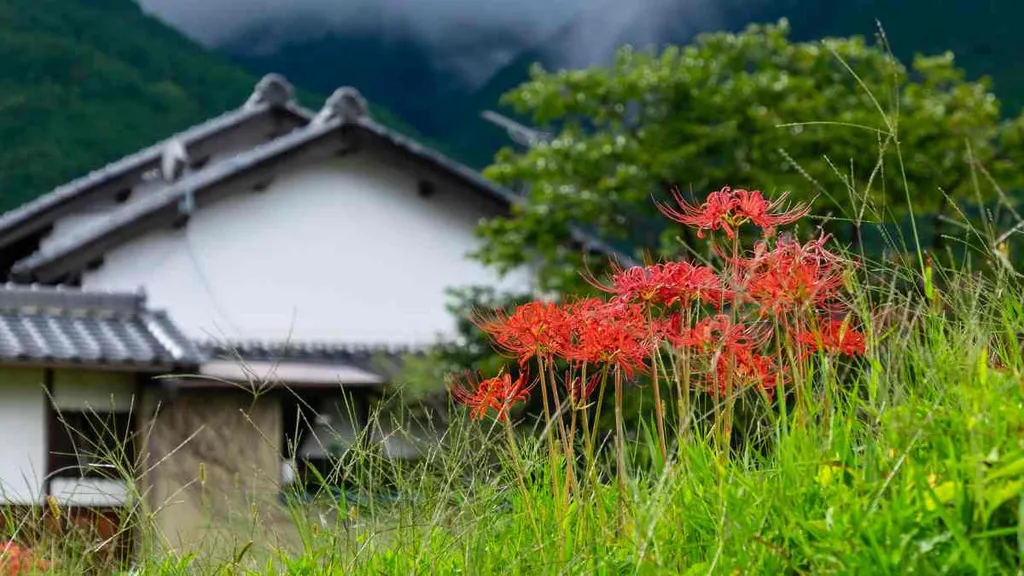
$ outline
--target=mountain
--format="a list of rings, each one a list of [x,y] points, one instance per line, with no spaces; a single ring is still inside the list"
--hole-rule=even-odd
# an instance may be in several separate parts
[[[444,116],[458,107],[457,99],[466,95],[455,75],[436,68],[427,48],[411,37],[390,40],[368,33],[329,33],[303,41],[282,43],[269,53],[246,51],[250,47],[259,47],[266,37],[279,33],[268,25],[251,28],[221,48],[223,52],[230,55],[234,62],[257,74],[279,71],[300,86],[321,93],[328,93],[338,86],[353,85],[371,102],[390,102],[388,109],[401,118],[416,118],[419,132],[438,134],[446,134]]]
[[[0,4],[0,116],[0,209],[11,208],[78,176],[208,118],[243,104],[259,78],[219,55],[201,47],[153,17],[146,15],[131,0],[3,0]],[[320,94],[300,90],[299,97],[308,107],[319,108],[326,90]],[[372,110],[378,119],[406,132],[410,131],[381,108]]]
[[[462,52],[495,51],[496,44],[513,54],[488,74],[485,83],[462,81],[444,61],[454,52],[443,45],[426,45],[412,34],[380,34],[372,28],[324,34],[322,27],[304,32],[301,23],[293,22],[283,33],[280,19],[275,24],[276,35],[267,35],[268,24],[219,47],[229,58],[256,72],[280,71],[304,86],[318,89],[322,86],[350,82],[432,138],[445,142],[452,153],[476,168],[487,165],[498,147],[509,142],[503,132],[479,118],[480,111],[496,108],[499,96],[527,79],[529,67],[538,61],[550,69],[606,62],[615,47],[625,43],[685,44],[698,33],[722,29],[738,31],[750,23],[789,19],[795,41],[812,40],[828,36],[876,35],[876,18],[881,21],[896,55],[907,62],[917,53],[937,53],[951,49],[971,77],[991,76],[1009,114],[1017,114],[1024,105],[1024,61],[1017,56],[1024,52],[1024,38],[1004,24],[1024,18],[1024,3],[1017,0],[686,0],[636,0],[613,11],[604,0],[537,40],[528,36],[513,37],[476,32],[476,44],[459,39]],[[270,49],[254,40],[267,36],[292,38]]]
[[[243,103],[261,73],[280,72],[298,85],[300,101],[316,109],[325,95],[339,85],[355,85],[376,105],[372,113],[383,122],[426,141],[478,168],[487,164],[498,147],[509,142],[503,131],[480,119],[481,110],[496,108],[500,96],[526,79],[530,65],[537,60],[550,68],[582,65],[608,58],[613,47],[626,42],[686,43],[698,32],[716,29],[738,30],[750,22],[789,18],[795,40],[854,34],[874,35],[876,17],[882,21],[897,55],[907,60],[916,52],[954,51],[971,76],[991,75],[1008,114],[1018,114],[1024,102],[1024,38],[1007,24],[1024,18],[1024,3],[1014,0],[637,0],[626,10],[609,8],[625,5],[608,0],[540,33],[470,25],[439,44],[395,26],[337,31],[307,13],[250,27],[211,52],[142,10],[131,0],[3,0],[0,4],[0,202],[0,209],[8,208],[177,131]],[[712,4],[714,12],[693,12]]]

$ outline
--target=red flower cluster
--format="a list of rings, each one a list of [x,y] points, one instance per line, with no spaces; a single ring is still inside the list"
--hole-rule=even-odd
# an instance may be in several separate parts
[[[535,356],[546,357],[561,349],[564,344],[566,317],[564,311],[554,303],[535,301],[519,307],[510,316],[499,312],[495,318],[479,322],[480,328],[490,335],[497,347],[516,356],[522,365]]]
[[[727,395],[749,387],[755,387],[763,390],[772,396],[780,376],[774,361],[771,357],[756,353],[746,347],[725,347],[715,358],[712,375],[708,383],[708,388],[711,393],[721,396]]]
[[[677,347],[687,347],[695,349],[700,352],[707,352],[722,348],[750,348],[757,339],[749,327],[741,323],[734,323],[729,316],[722,314],[702,319],[696,322],[692,328],[674,328],[682,325],[678,313],[670,317],[666,327],[662,327],[662,336]]]
[[[0,574],[7,576],[17,576],[45,571],[50,567],[50,563],[43,559],[37,558],[30,549],[21,546],[15,542],[8,540],[0,544]]]
[[[675,208],[665,205],[659,205],[662,212],[672,220],[698,229],[698,238],[703,238],[705,230],[723,230],[730,239],[734,238],[736,228],[749,221],[761,228],[766,236],[773,235],[776,227],[790,224],[807,215],[811,209],[805,204],[798,204],[788,209],[784,208],[788,193],[783,194],[773,202],[766,200],[760,191],[734,190],[724,186],[721,190],[710,193],[705,202],[699,205],[688,203],[677,189],[672,194],[679,208]]]
[[[824,306],[838,295],[843,282],[843,273],[851,264],[823,248],[829,237],[823,235],[818,239],[804,244],[788,239],[780,239],[774,249],[769,252],[762,243],[752,259],[737,264],[745,270],[742,276],[744,283],[743,290],[747,297],[761,306],[763,311],[776,314],[797,312]]]
[[[817,326],[813,328],[800,330],[797,335],[797,341],[805,347],[805,354],[821,351],[831,354],[841,354],[849,356],[863,355],[866,350],[866,341],[863,334],[853,329],[847,319],[841,320],[830,318],[823,321]]]
[[[628,377],[644,369],[644,362],[651,355],[652,344],[647,316],[639,305],[614,300],[606,303],[596,299],[589,299],[567,306],[568,330],[565,347],[560,351],[562,357],[572,362],[609,366],[620,370]]]
[[[528,385],[529,379],[528,372],[524,369],[516,380],[512,380],[511,375],[502,370],[497,376],[479,381],[475,375],[466,375],[462,378],[451,383],[450,390],[453,397],[459,402],[469,407],[471,417],[475,419],[482,419],[490,409],[494,409],[499,420],[505,419],[512,406],[528,399],[532,385]]]
[[[754,389],[773,395],[776,388],[790,380],[786,349],[797,350],[805,361],[813,351],[854,356],[866,353],[866,337],[854,329],[852,316],[842,321],[832,318],[840,306],[845,273],[853,264],[826,249],[827,235],[803,244],[789,237],[775,237],[776,227],[797,221],[809,212],[805,204],[784,208],[786,194],[771,202],[758,191],[722,189],[711,193],[702,205],[689,204],[676,192],[677,208],[659,207],[671,219],[696,228],[702,238],[705,231],[721,230],[735,242],[732,254],[719,254],[724,263],[724,271],[683,261],[615,269],[606,284],[589,277],[590,283],[611,296],[608,300],[590,298],[568,303],[532,302],[479,323],[498,347],[518,359],[524,374],[514,382],[506,372],[480,383],[454,386],[451,393],[479,419],[492,408],[504,419],[511,404],[525,400],[529,391],[524,370],[530,359],[537,359],[542,373],[558,359],[570,365],[562,386],[575,406],[582,406],[598,384],[598,374],[630,377],[646,372],[658,350],[684,356],[693,382],[703,382],[708,392],[719,396]],[[763,237],[749,252],[741,252],[736,230],[747,222],[761,228]]]
[[[678,303],[688,304],[697,300],[720,307],[724,300],[732,299],[732,293],[724,288],[715,271],[709,267],[693,265],[684,261],[655,264],[643,267],[639,266],[616,270],[609,285],[604,285],[596,281],[590,281],[597,288],[613,295],[615,299],[625,302],[671,305]]]

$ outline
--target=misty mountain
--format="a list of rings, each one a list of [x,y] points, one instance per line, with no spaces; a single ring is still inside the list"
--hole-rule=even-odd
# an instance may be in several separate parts
[[[605,1],[588,3],[559,23],[547,23],[542,30],[524,31],[521,26],[502,27],[500,22],[439,38],[411,25],[396,25],[392,20],[408,22],[409,18],[378,13],[372,24],[346,26],[326,32],[322,20],[310,23],[308,10],[291,18],[279,15],[219,44],[218,50],[254,72],[279,71],[301,85],[321,92],[342,84],[352,84],[427,135],[448,144],[447,149],[477,168],[487,164],[497,147],[508,142],[503,133],[478,117],[482,110],[496,108],[499,96],[525,80],[532,62],[540,62],[550,69],[606,63],[617,47],[627,43],[640,47],[690,42],[697,33],[718,30],[740,30],[749,23],[789,18],[795,41],[856,34],[872,37],[877,33],[876,19],[881,21],[896,55],[908,62],[915,53],[954,52],[971,77],[991,75],[1009,113],[1016,113],[1024,102],[1024,39],[1004,23],[1019,21],[1024,14],[1024,3],[1014,0],[639,0],[629,3]],[[522,4],[527,11],[544,3],[527,1]]]

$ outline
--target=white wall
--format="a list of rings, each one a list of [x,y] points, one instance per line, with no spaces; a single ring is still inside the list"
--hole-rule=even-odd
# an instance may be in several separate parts
[[[52,403],[58,411],[111,412],[129,412],[133,410],[135,389],[135,374],[127,372],[105,372],[60,370],[55,372],[52,395]]]
[[[151,307],[166,308],[175,322],[193,337],[280,339],[378,343],[425,343],[454,329],[453,320],[445,308],[447,286],[498,283],[497,275],[465,256],[478,242],[473,232],[481,216],[494,215],[495,207],[472,192],[447,190],[436,184],[437,192],[427,199],[417,196],[417,178],[365,152],[292,169],[278,175],[264,192],[241,191],[196,212],[184,230],[156,230],[107,254],[103,265],[83,276],[84,288],[130,290],[145,287]],[[501,283],[507,287],[528,288],[526,272]]]
[[[129,502],[128,483],[124,481],[104,478],[53,478],[51,485],[51,495],[62,505],[69,505],[93,507],[116,507],[125,505]]]
[[[46,418],[43,370],[11,369],[1,369],[0,374],[0,502],[12,504],[40,503],[44,484],[46,460]]]

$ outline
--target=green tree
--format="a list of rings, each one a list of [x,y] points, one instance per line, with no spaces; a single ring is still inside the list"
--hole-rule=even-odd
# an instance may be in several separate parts
[[[622,242],[637,255],[668,256],[681,251],[677,228],[663,225],[651,198],[665,198],[672,186],[699,197],[722,186],[760,189],[772,194],[790,190],[793,200],[812,201],[824,227],[851,242],[862,241],[860,221],[899,221],[926,214],[933,218],[949,210],[947,198],[955,202],[977,199],[972,177],[978,164],[998,170],[1005,183],[1016,184],[1015,150],[1020,150],[1022,122],[1005,122],[988,80],[968,81],[950,54],[916,58],[909,68],[894,59],[882,40],[870,46],[861,36],[804,43],[791,43],[786,20],[776,24],[749,26],[742,34],[718,33],[699,36],[691,46],[668,48],[657,54],[621,48],[612,67],[549,73],[535,66],[530,80],[505,96],[504,101],[554,137],[525,151],[503,149],[485,174],[505,184],[527,186],[527,201],[508,218],[495,219],[480,228],[486,243],[477,256],[502,270],[538,260],[547,286],[556,290],[579,286],[580,255],[559,248],[574,226],[583,227],[612,242]]]

